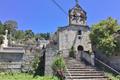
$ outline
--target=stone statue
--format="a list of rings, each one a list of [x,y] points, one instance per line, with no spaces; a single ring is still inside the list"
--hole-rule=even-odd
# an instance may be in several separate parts
[[[4,39],[2,46],[4,47],[8,47],[8,39],[7,38],[8,34],[8,30],[5,30],[5,34],[4,37],[3,35]]]

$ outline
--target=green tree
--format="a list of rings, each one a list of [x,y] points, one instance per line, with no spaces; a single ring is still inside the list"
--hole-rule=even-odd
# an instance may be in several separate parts
[[[41,37],[47,40],[49,39],[50,35],[50,33],[40,33]]]
[[[15,33],[18,25],[16,21],[10,20],[8,20],[4,22],[4,31],[7,30],[8,30],[8,34],[9,46],[11,45],[12,41],[13,40],[14,40]]]
[[[0,36],[0,47],[3,43],[4,37],[1,35]]]
[[[22,42],[25,38],[25,32],[21,30],[18,30],[15,32],[15,36],[14,37],[16,41]]]
[[[56,61],[53,61],[52,68],[55,76],[56,76],[61,80],[65,80],[64,77],[65,79],[64,74],[64,73],[66,69],[65,63],[63,58],[62,57],[58,57],[54,60]]]
[[[34,32],[33,34],[32,30],[27,30],[26,29],[25,34],[26,39],[29,39],[34,37]]]
[[[110,17],[108,19],[104,20],[103,20],[97,24],[92,25],[90,36],[93,46],[94,46],[98,49],[105,53],[106,55],[110,56],[114,55],[114,53],[118,48],[117,49],[118,45],[117,46],[118,42],[114,37],[113,35],[118,29],[119,31],[120,27],[118,24],[117,20],[114,19]]]
[[[0,35],[1,35],[5,34],[4,25],[2,24],[0,24]]]
[[[4,25],[6,30],[7,29],[8,30],[8,34],[11,34],[9,33],[13,34],[14,34],[14,33],[16,30],[18,25],[16,21],[11,20],[6,20],[8,21],[5,21]]]

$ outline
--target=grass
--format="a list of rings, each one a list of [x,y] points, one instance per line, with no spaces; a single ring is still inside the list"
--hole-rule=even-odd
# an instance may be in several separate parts
[[[0,80],[59,80],[55,77],[49,76],[45,76],[43,77],[37,76],[34,78],[32,77],[34,76],[26,73],[15,73],[11,74],[7,73],[0,73]]]
[[[120,80],[120,75],[116,76],[111,73],[106,72],[106,75],[112,80]]]

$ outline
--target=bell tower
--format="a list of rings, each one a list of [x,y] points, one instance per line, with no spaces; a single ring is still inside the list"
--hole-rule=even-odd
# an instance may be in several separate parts
[[[79,4],[79,2],[80,1],[76,0],[76,4],[73,8],[69,10],[69,25],[79,25],[77,26],[82,25],[86,25],[86,19],[87,21],[86,13]]]

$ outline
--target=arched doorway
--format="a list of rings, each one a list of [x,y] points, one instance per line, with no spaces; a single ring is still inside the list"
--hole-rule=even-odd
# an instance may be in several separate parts
[[[82,60],[82,55],[84,50],[83,46],[80,45],[77,47],[78,53],[76,57],[77,60]]]
[[[79,45],[77,49],[79,51],[84,51],[84,50],[83,46]]]

